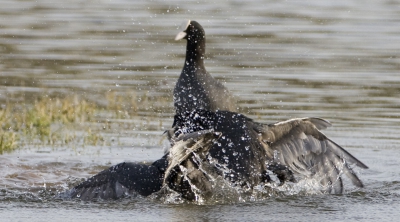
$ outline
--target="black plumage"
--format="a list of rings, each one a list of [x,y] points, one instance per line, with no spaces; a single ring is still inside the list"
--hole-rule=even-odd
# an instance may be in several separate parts
[[[181,113],[185,111],[191,111],[195,109],[201,109],[213,111],[222,110],[237,111],[236,100],[228,90],[228,89],[210,75],[206,70],[204,64],[206,40],[205,32],[202,26],[195,21],[190,21],[190,20],[184,24],[182,32],[179,33],[175,39],[178,40],[183,38],[187,40],[186,55],[183,69],[174,89],[174,105],[177,113]]]
[[[234,186],[240,186],[250,189],[257,185],[270,182],[271,176],[276,176],[280,185],[286,182],[296,182],[303,179],[314,179],[320,182],[323,192],[338,194],[343,192],[342,174],[346,175],[356,187],[363,187],[362,182],[351,168],[352,164],[365,169],[368,167],[345,150],[324,135],[320,130],[330,126],[330,122],[317,118],[298,118],[272,124],[264,124],[258,123],[243,115],[228,111],[220,111],[214,112],[203,110],[195,110],[191,112],[186,112],[175,116],[174,127],[174,137],[180,141],[183,137],[196,139],[191,143],[186,143],[186,147],[175,144],[171,149],[168,157],[169,163],[169,168],[175,167],[172,173],[167,172],[165,176],[168,185],[173,189],[181,193],[187,198],[194,198],[196,190],[198,195],[212,193],[210,184],[212,180],[208,175],[221,175]],[[203,166],[207,166],[208,172],[204,172]],[[186,175],[186,172],[191,172],[190,176]],[[211,132],[216,136],[210,137]],[[177,152],[180,149],[186,150]],[[184,158],[179,154],[184,154]]]

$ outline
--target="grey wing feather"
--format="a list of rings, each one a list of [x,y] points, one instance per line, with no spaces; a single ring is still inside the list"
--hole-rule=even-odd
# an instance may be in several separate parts
[[[308,121],[314,124],[314,125],[318,130],[322,130],[327,128],[333,125],[328,121],[320,118],[313,117],[311,118],[305,118],[301,119],[304,121]]]
[[[361,181],[350,167],[349,164],[354,164],[362,168],[367,169],[368,167],[337,144],[325,136],[319,129],[324,129],[332,124],[320,118],[304,118],[300,119],[293,119],[286,121],[268,125],[263,125],[261,132],[258,124],[255,129],[259,132],[259,139],[263,142],[268,155],[275,161],[288,166],[293,171],[299,175],[308,176],[321,176],[321,185],[331,185],[334,193],[342,192],[342,180],[340,176],[342,173],[349,177],[354,185],[360,187],[364,187]]]

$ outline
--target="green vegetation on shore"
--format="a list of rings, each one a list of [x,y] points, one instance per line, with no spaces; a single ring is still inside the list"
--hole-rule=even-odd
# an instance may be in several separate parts
[[[164,97],[132,96],[127,97],[110,92],[105,94],[106,105],[98,103],[92,102],[77,95],[62,97],[54,97],[42,96],[29,103],[12,103],[8,102],[4,105],[0,107],[0,154],[6,152],[10,152],[20,147],[35,145],[41,145],[60,146],[72,144],[87,145],[105,145],[106,141],[101,132],[107,119],[128,119],[132,118],[140,112],[142,107],[151,107],[154,112],[148,111],[146,118],[151,118],[151,114],[156,115],[165,109],[168,110],[170,101]]]

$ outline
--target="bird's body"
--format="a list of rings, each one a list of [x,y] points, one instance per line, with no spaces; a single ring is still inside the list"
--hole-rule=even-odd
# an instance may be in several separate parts
[[[209,173],[221,175],[234,186],[244,186],[249,190],[258,185],[270,182],[270,177],[277,177],[280,185],[289,182],[295,182],[305,179],[317,179],[321,185],[321,191],[338,194],[343,192],[342,174],[346,175],[356,187],[363,187],[362,182],[352,170],[352,164],[366,169],[367,166],[325,136],[320,130],[330,126],[330,122],[317,118],[298,118],[272,124],[257,123],[244,115],[228,111],[220,111],[214,112],[202,110],[196,110],[175,116],[175,138],[181,138],[186,134],[196,135],[195,131],[199,133],[196,137],[196,141],[204,140],[201,144],[197,144],[198,148],[193,151],[193,155],[186,155],[187,159],[179,161],[181,167],[176,167],[173,176],[166,174],[163,178],[169,178],[167,184],[173,189],[181,193],[186,197],[194,197],[193,191],[205,193],[211,193],[208,189],[211,185],[205,186],[203,185],[212,182],[206,180],[207,176],[204,172],[202,165],[213,166]],[[169,154],[169,164],[181,156]],[[191,177],[186,177],[186,181],[179,178],[184,176],[185,172],[192,172]],[[216,136],[205,139],[212,131]],[[171,150],[180,148],[174,145]],[[201,188],[193,189],[196,184]],[[192,150],[191,145],[187,150]]]

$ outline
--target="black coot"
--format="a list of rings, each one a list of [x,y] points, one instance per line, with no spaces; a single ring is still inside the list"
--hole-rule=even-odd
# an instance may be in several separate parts
[[[191,111],[195,109],[201,109],[213,111],[220,110],[237,111],[236,102],[235,98],[231,94],[224,86],[210,75],[206,70],[204,65],[205,49],[206,38],[204,30],[200,24],[195,21],[189,21],[185,22],[180,33],[176,36],[175,40],[187,39],[186,56],[183,69],[174,89],[174,105],[177,113],[181,113],[185,111]]]

